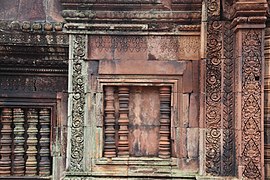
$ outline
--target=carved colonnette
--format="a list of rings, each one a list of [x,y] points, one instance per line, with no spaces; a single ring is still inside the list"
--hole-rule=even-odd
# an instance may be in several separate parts
[[[119,128],[118,135],[119,133],[118,150],[118,156],[121,157],[125,157],[129,156],[129,117],[128,119],[129,115],[129,87],[120,87],[118,88],[119,104],[119,118],[118,122],[119,124]]]

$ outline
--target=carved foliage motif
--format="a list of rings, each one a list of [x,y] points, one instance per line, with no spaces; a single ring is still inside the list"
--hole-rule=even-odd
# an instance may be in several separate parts
[[[141,36],[98,36],[96,37],[92,37],[91,40],[92,38],[95,42],[95,47],[100,51],[106,51],[117,50],[120,52],[143,52],[147,50],[147,40],[145,37]]]
[[[220,14],[220,1],[214,0],[208,0],[207,3],[207,8],[208,18],[213,19],[219,18]]]
[[[206,73],[206,126],[207,130],[206,137],[206,172],[215,175],[219,175],[221,168],[221,149],[220,144],[221,138],[221,134],[220,130],[221,126],[221,80],[222,76],[221,71],[221,56],[222,46],[221,33],[222,23],[215,21],[208,24],[207,45],[207,50]]]
[[[236,174],[235,173],[234,162],[235,157],[234,148],[234,140],[235,140],[234,136],[235,134],[233,129],[234,127],[233,114],[234,102],[233,104],[234,99],[233,90],[233,70],[234,66],[233,55],[233,32],[230,27],[230,22],[226,22],[224,27],[225,29],[223,38],[224,46],[224,57],[225,55],[224,64],[224,70],[223,93],[224,91],[223,98],[223,105],[224,103],[223,112],[223,129],[224,127],[223,136],[223,151],[222,155],[223,167],[223,175],[227,176]]]
[[[262,33],[260,30],[250,30],[243,33],[243,39],[242,54],[243,58],[242,85],[242,136],[243,151],[242,153],[243,159],[243,167],[244,165],[243,177],[250,179],[261,179],[261,172],[260,172],[262,168],[260,164],[261,160],[261,120],[261,106],[262,76],[262,54],[261,49],[262,41],[261,43]]]
[[[73,96],[72,97],[72,111],[71,134],[71,148],[70,171],[83,171],[83,166],[82,159],[83,161],[84,143],[84,116],[85,94],[85,86],[84,88],[85,80],[82,70],[83,66],[82,62],[85,56],[86,37],[82,35],[75,35],[71,37],[73,37],[72,50],[72,87]]]

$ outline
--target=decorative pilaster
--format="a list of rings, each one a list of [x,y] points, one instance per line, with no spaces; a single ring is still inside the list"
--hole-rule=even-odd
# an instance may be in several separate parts
[[[120,116],[118,121],[119,125],[119,129],[118,134],[119,134],[118,149],[118,156],[121,157],[125,157],[129,156],[129,141],[128,137],[129,131],[128,127],[129,123],[129,117],[128,119],[129,111],[129,88],[127,87],[121,87],[121,85],[118,89],[119,103],[119,116]]]
[[[9,176],[11,173],[11,153],[12,137],[11,139],[12,130],[11,126],[12,122],[12,109],[10,108],[3,108],[2,113],[2,117],[1,122],[3,126],[1,130],[1,147],[0,152],[1,156],[0,163],[0,175],[3,176]]]
[[[170,158],[171,154],[170,141],[170,128],[171,110],[171,96],[170,87],[167,87],[165,86],[160,88],[160,131],[159,150],[159,157],[162,158]]]
[[[236,70],[237,92],[236,104],[240,105],[236,108],[236,128],[239,130],[237,136],[237,152],[238,170],[239,168],[238,174],[239,178],[242,178],[255,180],[264,179],[263,152],[263,81],[263,71],[264,61],[262,48],[263,48],[263,29],[242,29],[237,31],[236,36],[237,43],[239,47],[238,50],[239,54],[238,54]]]
[[[25,170],[25,152],[24,147],[25,139],[24,132],[25,134],[24,124],[25,122],[24,117],[25,119],[24,111],[20,108],[16,108],[14,109],[13,110],[13,117],[14,127],[14,151],[14,168],[13,166],[14,171],[14,173],[13,171],[14,176],[20,176],[24,174]]]
[[[264,123],[263,119],[264,97],[264,31],[266,18],[265,15],[267,11],[267,2],[262,0],[254,5],[254,1],[247,0],[245,1],[235,2],[235,8],[236,10],[233,22],[235,37],[235,98],[235,118],[236,140],[236,159],[238,179],[261,180],[265,179],[264,172]],[[246,12],[251,12],[251,14]]]
[[[48,109],[41,109],[39,113],[40,134],[40,138],[39,143],[40,147],[39,152],[40,161],[39,159],[39,175],[42,176],[46,176],[50,175],[51,168],[50,164],[50,120],[51,122],[50,115],[50,110]]]
[[[26,144],[27,144],[27,149],[26,154],[27,158],[25,166],[25,174],[30,176],[34,176],[37,175],[37,145],[38,141],[37,137],[38,131],[37,127],[38,121],[38,114],[36,110],[34,109],[29,109],[29,111],[27,113],[28,126],[27,132],[28,136]]]
[[[114,87],[107,86],[106,88],[105,86],[105,107],[104,112],[105,116],[104,123],[105,128],[104,131],[105,135],[104,146],[104,157],[110,157],[108,158],[115,157],[116,157],[116,153],[115,134],[116,134],[115,127],[115,116],[114,97]]]
[[[83,161],[84,153],[84,131],[85,97],[86,99],[85,92],[85,88],[86,84],[85,83],[86,79],[84,75],[84,65],[83,61],[85,60],[86,52],[86,42],[87,36],[83,35],[70,35],[70,46],[69,77],[69,90],[71,93],[69,97],[69,102],[70,106],[69,111],[70,118],[69,120],[69,124],[70,150],[69,156],[70,162],[69,167],[69,171],[76,172],[80,172],[84,170],[83,165],[84,165]]]

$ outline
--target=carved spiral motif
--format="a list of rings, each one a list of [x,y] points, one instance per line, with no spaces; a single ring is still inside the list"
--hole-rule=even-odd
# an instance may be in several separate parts
[[[75,35],[73,36],[74,40],[72,45],[73,49],[73,72],[72,79],[73,93],[74,93],[72,101],[73,106],[72,107],[72,116],[71,139],[71,153],[70,170],[75,172],[78,171],[83,171],[82,160],[83,160],[84,142],[84,135],[83,131],[84,127],[84,114],[85,96],[84,91],[85,91],[84,87],[85,81],[82,74],[82,62],[85,55],[86,43],[85,39],[87,38],[83,35]]]

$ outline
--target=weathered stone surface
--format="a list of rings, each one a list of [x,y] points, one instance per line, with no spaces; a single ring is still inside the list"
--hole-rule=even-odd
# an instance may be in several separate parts
[[[1,1],[0,12],[0,19],[2,20],[33,21],[53,21],[60,22],[64,21],[60,13],[61,9],[61,5],[59,1],[57,0],[25,0],[21,1],[17,0],[3,0]]]

